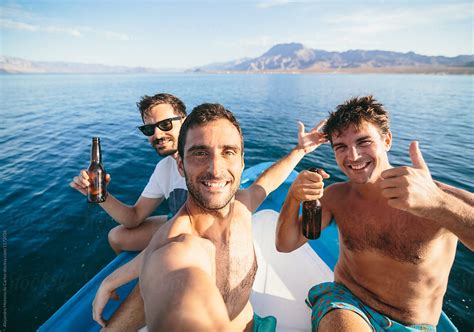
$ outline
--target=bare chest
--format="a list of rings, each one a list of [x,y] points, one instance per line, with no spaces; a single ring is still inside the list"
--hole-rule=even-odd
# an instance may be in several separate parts
[[[429,243],[436,235],[439,229],[434,223],[428,220],[416,217],[406,212],[394,209],[385,204],[370,204],[356,200],[349,200],[344,203],[344,207],[340,207],[335,210],[334,216],[339,228],[341,239],[346,249],[353,251],[372,250],[376,250],[398,261],[416,264],[421,263],[426,255]]]
[[[215,243],[216,249],[216,284],[222,295],[228,309],[230,316],[232,316],[232,312],[237,311],[247,303],[253,284],[257,270],[257,266],[253,244],[251,229],[251,225],[240,225],[236,224],[231,227],[231,235],[227,243]]]

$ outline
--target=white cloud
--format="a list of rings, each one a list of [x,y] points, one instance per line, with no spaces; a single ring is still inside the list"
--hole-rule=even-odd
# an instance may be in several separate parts
[[[122,41],[127,41],[131,40],[131,37],[128,35],[123,33],[119,33],[110,31],[102,31],[104,32],[100,32],[108,39]]]
[[[18,30],[33,31],[39,31],[40,27],[36,25],[33,25],[21,22],[18,22],[6,19],[0,19],[0,27],[2,28]]]
[[[44,26],[32,24],[6,19],[0,18],[0,28],[25,31],[36,32],[42,32],[58,34],[64,34],[69,35],[75,37],[81,37],[86,35],[95,34],[107,39],[111,40],[126,41],[130,41],[131,37],[127,34],[118,32],[95,29],[88,27],[70,27],[48,26]]]
[[[96,35],[110,40],[127,41],[131,40],[130,36],[124,33],[98,29],[94,29],[86,26],[74,27],[60,26],[44,24],[45,23],[37,24],[29,23],[32,19],[35,21],[44,21],[44,19],[40,17],[36,17],[32,14],[22,9],[18,6],[14,6],[8,7],[4,6],[0,6],[0,28],[15,30],[34,32],[41,32],[57,34],[63,34],[75,37],[81,37],[87,35]]]
[[[27,11],[23,10],[20,6],[16,5],[4,6],[0,5],[0,16],[5,17],[7,17],[11,19],[31,19],[33,16],[33,14]]]
[[[304,3],[309,3],[312,1],[308,0],[269,0],[265,1],[262,1],[256,4],[257,8],[264,9],[272,8],[273,7],[282,6],[299,3],[299,4]]]
[[[428,7],[420,7],[408,9],[404,8],[399,9],[395,8],[389,11],[386,7],[375,8],[356,12],[349,15],[338,15],[326,18],[325,22],[333,26],[333,31],[352,34],[352,35],[371,34],[388,31],[396,31],[417,26],[450,22],[454,22],[465,19],[472,19],[474,12],[474,6],[469,3],[461,4],[439,5],[438,6],[432,5]]]
[[[53,26],[45,26],[35,25],[27,23],[15,21],[7,19],[0,19],[0,27],[8,29],[28,31],[33,32],[38,32],[42,31],[43,32],[63,34],[67,34],[76,37],[80,37],[81,33],[79,29],[75,28],[69,28]]]
[[[260,2],[257,4],[257,8],[264,9],[265,9],[277,6],[286,5],[290,3],[292,1],[288,0],[271,0],[267,1],[264,1]]]
[[[41,30],[46,32],[51,33],[65,34],[70,35],[74,37],[78,37],[82,36],[82,34],[80,30],[76,28],[67,28],[61,27],[49,26],[41,29]]]

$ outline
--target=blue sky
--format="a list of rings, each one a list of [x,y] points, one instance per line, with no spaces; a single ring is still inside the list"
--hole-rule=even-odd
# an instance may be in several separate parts
[[[420,54],[453,56],[461,54],[473,54],[473,30],[474,8],[472,1],[418,1],[414,0],[384,1],[298,1],[280,0],[258,1],[102,1],[56,0],[16,1],[0,0],[0,54],[42,61],[63,61],[163,68],[185,68],[246,57],[257,57],[277,43],[300,42],[309,47],[331,51],[343,51],[351,49],[385,50],[405,52],[412,51]]]

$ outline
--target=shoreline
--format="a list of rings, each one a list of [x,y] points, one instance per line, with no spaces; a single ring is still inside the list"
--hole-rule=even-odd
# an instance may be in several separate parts
[[[359,67],[357,68],[319,68],[303,70],[297,69],[261,70],[233,71],[235,70],[199,70],[168,71],[146,72],[65,72],[25,71],[26,72],[0,70],[0,76],[31,75],[151,75],[174,74],[202,74],[225,75],[239,74],[252,75],[257,75],[261,74],[266,75],[282,74],[293,75],[303,75],[307,74],[316,75],[320,74],[341,75],[388,74],[402,74],[425,75],[474,75],[474,67],[385,67],[375,68]]]
[[[356,68],[319,68],[303,70],[298,69],[292,70],[287,69],[285,70],[262,70],[240,71],[220,71],[202,70],[188,71],[189,73],[220,74],[296,74],[294,75],[303,74],[331,74],[335,75],[342,74],[410,74],[429,75],[433,74],[438,75],[474,75],[474,67],[381,67],[377,68],[369,67],[358,67]]]

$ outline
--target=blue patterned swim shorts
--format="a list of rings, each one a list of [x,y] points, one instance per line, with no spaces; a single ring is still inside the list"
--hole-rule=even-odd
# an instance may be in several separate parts
[[[275,317],[271,316],[261,317],[254,313],[253,320],[253,332],[275,332],[276,330],[277,321]]]
[[[393,332],[404,331],[423,331],[436,332],[436,326],[426,324],[414,325],[404,325],[393,320],[379,313],[363,303],[356,297],[343,285],[333,282],[326,282],[315,286],[310,289],[306,303],[312,310],[312,330],[317,331],[321,319],[330,311],[334,309],[344,309],[352,311],[360,315],[374,331],[389,331]]]

